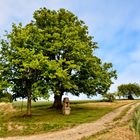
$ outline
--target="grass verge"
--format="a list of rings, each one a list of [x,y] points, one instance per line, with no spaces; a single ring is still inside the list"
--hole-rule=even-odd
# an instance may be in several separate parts
[[[132,124],[132,128],[134,128],[136,134],[139,140],[140,138],[140,107],[139,105],[136,109],[136,110],[133,117]]]

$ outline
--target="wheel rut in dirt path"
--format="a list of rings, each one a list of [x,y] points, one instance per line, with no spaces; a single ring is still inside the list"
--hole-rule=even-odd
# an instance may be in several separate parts
[[[120,115],[121,112],[127,108],[127,107],[132,106],[128,111],[127,113],[129,117],[129,113],[131,114],[133,110],[134,110],[136,106],[140,105],[140,103],[131,103],[120,107],[109,113],[103,116],[103,117],[98,120],[94,122],[81,124],[81,125],[68,129],[54,132],[47,133],[35,135],[27,136],[12,137],[4,138],[0,138],[0,140],[78,140],[84,137],[88,137],[106,129],[110,126],[108,125],[113,122],[113,119]],[[124,118],[123,116],[121,120],[125,120],[125,116]]]

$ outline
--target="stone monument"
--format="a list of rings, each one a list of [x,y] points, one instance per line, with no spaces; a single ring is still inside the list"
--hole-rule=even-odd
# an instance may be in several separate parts
[[[69,99],[70,98],[66,97],[63,99],[63,106],[62,110],[64,115],[69,115],[70,113],[70,109],[71,111]]]

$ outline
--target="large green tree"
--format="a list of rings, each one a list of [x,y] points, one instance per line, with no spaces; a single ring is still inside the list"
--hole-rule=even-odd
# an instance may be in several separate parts
[[[71,93],[78,96],[81,92],[89,96],[105,93],[109,88],[112,83],[112,78],[116,78],[116,71],[112,69],[112,63],[102,63],[101,59],[95,56],[94,52],[97,47],[95,42],[93,41],[93,37],[89,36],[88,32],[88,28],[83,21],[79,20],[74,14],[64,9],[56,11],[43,8],[34,12],[33,20],[23,28],[20,23],[18,26],[14,25],[13,24],[11,33],[6,35],[7,39],[1,41],[2,46],[1,49],[1,64],[3,68],[2,71],[2,77],[10,81],[12,91],[17,95],[24,97],[28,97],[29,107],[31,100],[31,95],[35,97],[42,94],[53,93],[54,95],[54,102],[53,107],[58,109],[62,107],[61,100],[64,93]]]
[[[128,84],[123,84],[119,86],[118,87],[118,91],[119,95],[124,96],[122,97],[126,97],[131,100],[135,98],[133,96],[139,97],[140,95],[140,85],[139,85],[136,83],[130,83]]]
[[[27,98],[27,115],[30,116],[31,114],[31,100],[38,96],[40,96],[43,92],[48,91],[48,87],[45,80],[44,80],[42,75],[48,68],[48,57],[44,56],[42,52],[43,51],[36,51],[34,47],[39,47],[39,45],[37,46],[37,44],[32,44],[27,41],[32,40],[34,43],[33,39],[36,39],[36,43],[37,43],[38,40],[33,35],[37,33],[34,27],[30,24],[29,24],[23,28],[21,24],[17,26],[13,24],[12,29],[12,30],[9,34],[5,34],[7,39],[2,39],[1,42],[1,47],[0,54],[1,54],[0,58],[0,62],[1,70],[0,68],[1,85],[1,89],[5,90],[7,89],[13,93],[13,97],[16,98],[18,97]]]
[[[94,52],[97,47],[95,42],[93,41],[93,37],[89,36],[88,31],[88,27],[72,13],[66,10],[62,9],[58,11],[51,11],[44,8],[44,9],[37,10],[34,14],[34,20],[35,18],[34,24],[42,31],[45,38],[42,43],[45,55],[49,56],[50,61],[58,62],[62,62],[59,68],[67,72],[65,73],[60,73],[65,77],[59,77],[58,75],[54,76],[51,80],[51,88],[54,94],[54,104],[53,106],[57,108],[61,108],[61,100],[62,96],[66,91],[78,96],[81,92],[89,96],[98,94],[102,94],[106,92],[109,88],[112,83],[112,78],[116,78],[116,72],[112,68],[112,63],[103,63],[99,58],[94,55]]]

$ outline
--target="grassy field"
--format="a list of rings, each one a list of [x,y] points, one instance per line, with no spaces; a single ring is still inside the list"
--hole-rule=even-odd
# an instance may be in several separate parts
[[[132,101],[117,101],[113,103],[106,102],[86,101],[72,101],[71,104],[71,114],[68,116],[64,116],[61,111],[57,111],[49,107],[53,104],[49,102],[33,102],[32,107],[32,118],[26,117],[24,115],[26,111],[26,102],[23,102],[23,108],[21,108],[21,102],[14,102],[13,104],[14,108],[13,109],[9,109],[9,107],[5,107],[2,111],[2,107],[0,110],[0,137],[10,136],[21,135],[25,135],[34,134],[53,131],[57,130],[64,129],[83,123],[95,121],[100,118],[107,113],[111,111],[116,108],[128,103]]]

